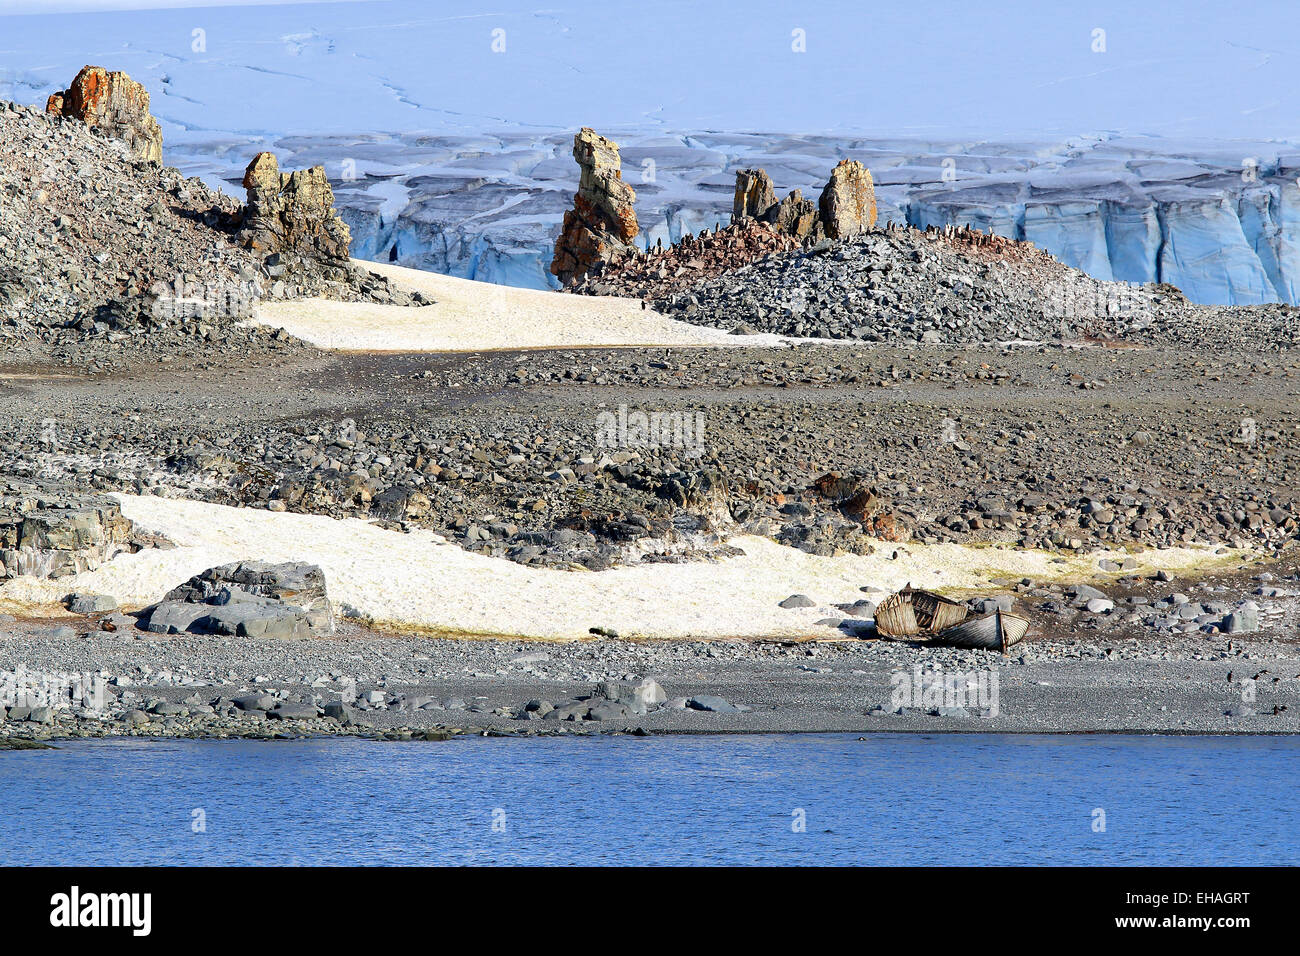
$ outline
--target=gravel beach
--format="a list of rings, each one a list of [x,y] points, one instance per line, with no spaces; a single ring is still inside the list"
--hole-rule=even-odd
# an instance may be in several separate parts
[[[810,489],[827,472],[864,475],[910,532],[910,538],[1071,550],[1111,541],[1137,550],[1189,542],[1243,548],[1219,567],[1159,578],[1098,566],[1080,590],[1063,581],[1006,580],[989,590],[1032,618],[1030,638],[1007,655],[861,638],[864,607],[842,606],[800,640],[635,641],[598,635],[570,644],[430,638],[386,631],[343,617],[333,637],[293,640],[143,632],[122,612],[23,609],[0,621],[0,672],[98,675],[106,692],[103,711],[10,712],[0,736],[39,740],[77,735],[254,736],[345,733],[400,737],[454,732],[530,733],[788,731],[1291,733],[1299,731],[1300,649],[1295,643],[1300,587],[1293,544],[1298,431],[1295,368],[1287,356],[1088,347],[687,350],[552,351],[454,356],[330,354],[253,334],[247,349],[171,352],[164,362],[147,347],[89,346],[90,368],[45,345],[7,356],[0,374],[8,487],[177,495],[255,508],[365,517],[395,529],[433,527],[470,551],[529,562],[511,549],[529,532],[542,566],[614,566],[631,559],[624,541],[602,529],[599,510],[664,522],[658,560],[725,560],[727,531],[760,528],[811,554],[908,546],[874,538]],[[623,464],[661,476],[698,463],[747,480],[726,483],[724,511],[687,496],[674,500],[579,465],[604,453],[594,445],[594,414],[617,405],[703,409],[707,423],[701,459],[671,448],[640,451]],[[362,466],[375,494],[353,497],[280,499],[286,467],[308,468],[322,445],[310,437],[351,427],[354,444],[329,451]],[[440,465],[425,514],[375,514],[384,484],[412,471],[419,449]],[[996,717],[986,695],[970,705],[896,696],[917,682],[947,675],[997,680]],[[619,692],[650,677],[667,699],[644,715],[619,711]],[[947,415],[961,422],[960,446],[941,450],[921,438]],[[1236,441],[1244,413],[1259,423],[1254,443]],[[60,448],[42,442],[40,419],[55,419]],[[863,580],[865,603],[884,596]],[[586,526],[558,520],[587,511]],[[608,691],[613,708],[592,719]],[[574,719],[543,716],[570,706]]]
[[[0,341],[0,736],[17,742],[79,735],[262,736],[266,735],[779,731],[1102,731],[1291,733],[1297,728],[1300,499],[1300,312],[1290,306],[1200,307],[1170,285],[1098,282],[1026,244],[951,228],[921,230],[876,224],[867,169],[839,163],[818,207],[795,196],[669,249],[634,249],[635,217],[613,143],[586,129],[574,141],[584,178],[556,250],[571,293],[514,290],[353,261],[324,169],[281,171],[271,152],[250,158],[243,204],[157,163],[138,83],[88,67],[143,126],[101,130],[72,115],[0,103],[0,124],[14,161],[0,171]],[[876,605],[911,583],[941,591],[963,615],[1020,615],[1029,637],[1003,654],[881,638]],[[599,200],[621,238],[582,217]]]

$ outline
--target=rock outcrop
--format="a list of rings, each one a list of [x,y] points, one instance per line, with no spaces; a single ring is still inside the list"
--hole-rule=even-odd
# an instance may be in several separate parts
[[[795,189],[775,206],[768,210],[764,217],[780,233],[801,241],[809,239],[815,240],[823,238],[817,207],[812,201],[803,198],[801,190]]]
[[[618,145],[587,127],[575,134],[573,154],[581,169],[579,188],[574,199],[574,208],[565,213],[561,232],[556,241],[550,271],[566,286],[582,278],[589,272],[596,272],[635,249],[633,242],[639,229],[634,208],[635,191],[621,179],[621,162]]]
[[[168,593],[163,600],[140,613],[140,625],[150,632],[164,634],[190,633],[245,637],[290,638],[320,637],[334,634],[334,624],[322,570],[314,565],[298,562],[272,564],[256,561],[245,561],[208,569]]]
[[[0,497],[0,577],[29,575],[41,578],[59,578],[92,569],[122,551],[131,550],[132,523],[122,515],[118,503],[108,498],[71,496],[63,500],[35,494]]]
[[[732,222],[736,223],[745,218],[761,219],[771,207],[777,204],[777,200],[771,179],[763,169],[744,169],[737,172],[733,205]]]
[[[247,201],[239,234],[240,244],[264,258],[279,255],[282,259],[311,261],[322,266],[334,265],[345,272],[348,264],[349,229],[334,210],[334,196],[322,165],[286,173],[280,172],[275,154],[261,151],[246,168],[243,184],[247,191]]]
[[[733,205],[732,223],[739,223],[751,218],[768,223],[779,233],[802,242],[815,242],[825,238],[848,239],[874,227],[877,215],[873,182],[869,172],[860,162],[845,159],[836,166],[817,204],[803,197],[802,191],[795,189],[778,203],[770,177],[761,169],[744,169],[737,171]]]
[[[834,239],[848,239],[872,228],[876,222],[877,212],[873,180],[869,171],[859,161],[844,159],[837,164],[819,200],[820,219],[827,236]]]
[[[142,85],[134,81],[124,72],[106,70],[97,66],[85,66],[77,75],[67,90],[50,95],[45,110],[51,114],[78,119],[126,142],[137,159],[158,163],[162,162],[162,134],[160,126],[150,112],[150,96]]]
[[[216,596],[225,588],[233,586],[252,594],[276,600],[302,608],[307,614],[313,629],[320,633],[333,633],[333,620],[324,574],[319,566],[301,562],[271,563],[249,560],[207,569],[168,593],[164,600],[195,602],[206,601]]]

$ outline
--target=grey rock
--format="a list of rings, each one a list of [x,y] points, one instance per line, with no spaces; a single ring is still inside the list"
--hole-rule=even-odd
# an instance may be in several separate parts
[[[631,715],[628,707],[623,704],[613,701],[604,701],[590,707],[587,718],[594,721],[604,721],[625,719]]]
[[[115,598],[108,595],[79,592],[68,595],[66,605],[72,613],[85,615],[113,611],[118,606]]]
[[[341,702],[327,702],[323,708],[323,715],[327,718],[335,720],[342,726],[346,727],[352,725],[352,716],[349,708]]]
[[[1243,605],[1226,616],[1223,620],[1222,630],[1229,634],[1256,632],[1260,630],[1259,609],[1253,601],[1246,601]]]
[[[270,718],[284,720],[293,719],[308,720],[315,719],[321,716],[321,709],[314,704],[305,702],[283,701],[266,715]]]
[[[246,594],[264,599],[263,606],[278,604],[295,609],[305,620],[309,633],[316,636],[326,636],[334,633],[334,623],[323,571],[317,566],[302,562],[270,563],[258,561],[244,561],[207,569],[167,594],[164,600],[194,603],[214,603],[220,600],[223,592]],[[267,636],[285,636],[283,622]]]
[[[267,694],[252,694],[234,698],[233,703],[242,711],[267,711],[276,705],[275,698]]]

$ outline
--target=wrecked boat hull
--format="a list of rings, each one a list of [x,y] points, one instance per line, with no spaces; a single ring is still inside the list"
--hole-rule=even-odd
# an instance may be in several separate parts
[[[957,624],[966,618],[969,612],[965,605],[950,600],[932,592],[912,589],[910,586],[884,599],[876,608],[875,617],[877,631],[884,636],[894,638],[913,638],[935,633]]]
[[[1029,620],[1014,614],[996,610],[992,613],[963,621],[942,631],[936,638],[936,642],[958,647],[1001,651],[1005,653],[1008,649],[1023,640],[1028,631]]]

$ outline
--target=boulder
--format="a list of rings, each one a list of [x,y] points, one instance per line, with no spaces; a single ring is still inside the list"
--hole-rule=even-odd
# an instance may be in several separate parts
[[[118,504],[113,499],[75,496],[59,500],[35,496],[0,497],[0,577],[26,575],[44,578],[57,578],[92,569],[130,546],[132,523],[122,515]]]
[[[157,120],[150,114],[150,96],[142,85],[132,80],[126,72],[108,71],[101,67],[88,65],[82,68],[67,90],[53,94],[48,98],[46,111],[51,114],[80,120],[126,142],[137,159],[155,163],[162,162],[162,132]]]
[[[246,248],[267,257],[275,255],[292,260],[312,260],[319,265],[333,265],[343,272],[348,268],[350,230],[334,210],[334,196],[323,166],[281,173],[274,153],[262,152],[256,155],[246,168],[243,184],[248,194],[240,226],[239,241]]]
[[[188,633],[197,620],[205,616],[207,609],[207,605],[174,601],[164,601],[145,609],[141,614],[138,620],[141,627],[151,633],[166,634]]]
[[[573,154],[581,169],[579,187],[574,199],[574,207],[565,213],[561,232],[556,241],[550,270],[565,286],[580,280],[590,271],[596,271],[634,251],[633,241],[639,230],[634,207],[635,191],[621,179],[621,161],[617,144],[585,127],[575,135]]]
[[[1226,633],[1231,634],[1256,632],[1260,630],[1259,609],[1257,604],[1252,601],[1246,601],[1240,607],[1226,615],[1222,624],[1222,630]]]
[[[342,702],[335,701],[326,703],[323,708],[323,713],[326,718],[333,719],[343,726],[350,726],[353,722],[352,711]]]
[[[601,682],[596,685],[594,699],[597,705],[601,703],[599,698],[603,698],[603,702],[620,704],[631,715],[643,715],[667,701],[666,694],[661,686],[651,678],[645,678],[637,685],[628,685],[615,682]],[[532,701],[526,709],[532,709]]]
[[[163,634],[188,633],[287,639],[326,636],[334,633],[334,623],[321,568],[301,562],[274,564],[257,561],[245,561],[208,569],[169,592],[162,601],[140,612],[139,623],[147,631]]]
[[[190,632],[242,637],[258,637],[288,639],[309,637],[312,633],[306,612],[301,608],[272,598],[267,598],[228,588],[223,594],[206,605],[190,605],[204,608],[205,612],[193,621],[189,628]]]
[[[67,596],[66,606],[71,613],[86,615],[109,612],[117,609],[117,601],[112,596],[85,592],[75,592]]]
[[[801,190],[796,189],[764,214],[763,219],[768,222],[779,232],[801,241],[811,237],[813,240],[823,238],[816,205],[803,198]]]
[[[235,698],[233,702],[238,709],[245,711],[266,711],[275,706],[276,700],[270,694],[256,693]]]
[[[314,703],[283,701],[276,708],[268,712],[268,718],[286,720],[290,719],[307,720],[316,719],[321,716],[321,710]]]
[[[180,602],[225,605],[233,603],[250,603],[251,597],[259,597],[300,609],[312,633],[318,637],[334,633],[334,623],[323,572],[319,566],[301,562],[272,563],[250,560],[207,569],[171,591],[164,598],[164,602]]]
[[[870,172],[858,161],[845,159],[838,163],[821,195],[819,202],[820,220],[827,236],[834,239],[848,239],[872,228],[878,218],[873,182]]]
[[[632,715],[627,706],[619,702],[605,700],[590,707],[587,715],[587,719],[595,721],[618,720],[625,719]]]
[[[745,218],[761,219],[777,202],[775,193],[771,179],[763,169],[745,169],[737,171],[733,203],[732,222],[736,223]]]

